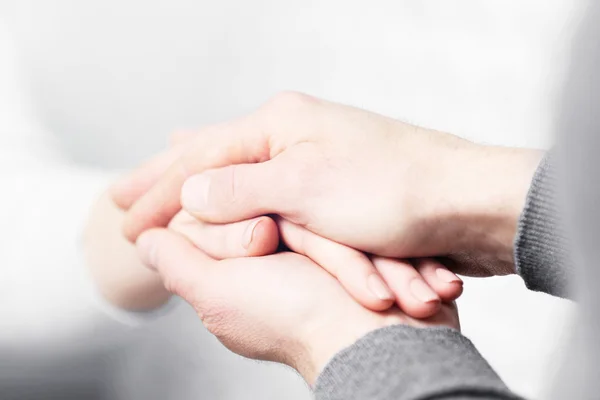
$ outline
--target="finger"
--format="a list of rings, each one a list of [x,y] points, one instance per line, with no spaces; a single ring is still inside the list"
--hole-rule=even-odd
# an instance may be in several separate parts
[[[283,215],[288,215],[293,189],[289,188],[290,164],[283,165],[286,160],[276,159],[262,163],[233,165],[217,169],[212,169],[187,179],[181,190],[181,206],[189,213],[202,220],[215,223],[229,223],[271,213]],[[282,176],[285,169],[286,176]]]
[[[381,257],[373,257],[372,260],[374,264],[395,295],[398,306],[406,313],[412,317],[417,318],[426,318],[432,316],[438,311],[441,304],[440,298],[436,293],[423,279],[417,270],[409,262]]]
[[[421,259],[413,260],[413,264],[416,269],[421,275],[425,281],[440,297],[443,302],[450,302],[456,300],[462,294],[463,288],[463,283],[461,279],[449,270],[441,263],[438,260],[430,258],[425,258]]]
[[[124,233],[129,240],[134,241],[143,231],[153,227],[166,226],[174,216],[181,209],[180,198],[182,185],[189,176],[200,173],[209,168],[219,168],[227,165],[262,162],[268,159],[270,150],[267,135],[259,123],[248,117],[234,122],[211,127],[199,132],[189,143],[185,143],[189,150],[182,154],[153,187],[132,206],[125,218]]]
[[[181,131],[176,131],[170,135],[169,141],[171,146],[174,146],[182,143],[186,143],[190,141],[193,137],[198,134],[198,133],[194,131],[183,130]]]
[[[394,302],[394,295],[385,283],[369,258],[361,252],[321,237],[301,227],[283,219],[278,219],[281,238],[292,251],[307,256],[339,280],[341,284],[359,303],[368,308],[377,311],[388,309]]]
[[[189,131],[177,131],[170,136],[170,148],[156,155],[128,174],[122,177],[110,187],[110,193],[113,200],[121,209],[126,210],[130,208],[132,204],[148,191],[187,148],[185,143],[190,141],[196,133]]]
[[[124,210],[128,210],[132,204],[148,191],[168,169],[181,155],[187,147],[181,142],[166,150],[152,157],[133,171],[118,180],[110,187],[109,191],[112,199],[118,207]]]
[[[204,253],[180,235],[165,229],[155,229],[145,232],[136,243],[140,259],[150,268],[156,270],[161,277],[167,290],[183,298],[191,304],[197,304],[200,296],[203,292],[205,287],[210,286],[210,275],[217,262]]]
[[[277,250],[279,243],[279,237],[277,225],[271,218],[265,216],[230,224],[211,224],[200,221],[185,212],[180,212],[171,222],[169,227],[184,236],[196,246],[211,257],[218,259],[261,256],[272,254]]]

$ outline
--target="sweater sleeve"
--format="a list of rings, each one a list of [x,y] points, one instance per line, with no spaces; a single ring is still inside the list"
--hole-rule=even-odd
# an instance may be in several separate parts
[[[532,290],[544,292],[555,296],[566,297],[568,293],[568,279],[572,274],[572,269],[567,252],[568,246],[564,225],[560,218],[557,185],[558,180],[555,162],[553,156],[548,154],[540,164],[533,178],[527,198],[525,207],[520,218],[517,235],[515,241],[515,261],[518,274],[523,278],[527,287]]]
[[[325,368],[316,382],[315,391],[316,400],[393,400],[442,399],[521,399],[509,390],[475,348],[471,341],[455,330],[447,328],[432,328],[422,329],[399,325],[375,331],[363,337],[353,345],[337,354]]]

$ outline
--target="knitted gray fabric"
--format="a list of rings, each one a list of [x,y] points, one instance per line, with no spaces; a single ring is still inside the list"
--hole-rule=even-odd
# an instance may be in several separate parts
[[[519,222],[518,232],[515,242],[515,260],[517,272],[524,280],[527,287],[532,290],[544,292],[555,296],[566,297],[568,293],[568,276],[572,276],[573,270],[569,267],[567,251],[568,247],[564,227],[559,218],[560,212],[559,202],[556,192],[558,181],[554,164],[548,154],[541,163],[536,172],[528,194],[525,207]]]
[[[326,367],[318,379],[315,388],[316,400],[393,400],[442,399],[520,399],[508,389],[475,348],[471,342],[457,331],[446,328],[419,329],[399,325],[372,332],[335,356]],[[564,235],[558,234],[560,225],[556,219],[556,203],[553,199],[555,179],[550,159],[546,158],[536,171],[520,221],[515,246],[515,254],[518,271],[529,288],[563,296],[566,292],[566,277],[568,269],[563,268],[566,255]]]
[[[398,325],[371,332],[349,348],[342,351],[328,364],[318,379],[315,391],[316,399],[321,400],[443,399],[520,399],[511,393],[468,339],[455,330],[448,328],[421,329]]]

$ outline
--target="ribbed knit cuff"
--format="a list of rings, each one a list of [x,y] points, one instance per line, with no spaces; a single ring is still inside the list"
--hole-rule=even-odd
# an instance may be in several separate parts
[[[517,272],[524,280],[529,289],[543,292],[557,296],[566,297],[568,292],[568,244],[566,238],[564,226],[560,218],[560,210],[558,196],[558,175],[552,157],[548,154],[540,164],[534,176],[527,198],[525,207],[519,221],[517,236],[515,240],[515,260]]]
[[[520,399],[512,394],[468,339],[455,330],[448,328],[432,328],[422,329],[401,325],[397,325],[374,331],[362,338],[353,345],[337,354],[328,364],[318,379],[315,388],[316,400],[378,400],[431,399],[440,397],[446,399],[477,399],[481,398]]]

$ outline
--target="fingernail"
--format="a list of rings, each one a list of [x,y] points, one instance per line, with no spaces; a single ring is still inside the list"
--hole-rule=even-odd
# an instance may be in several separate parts
[[[193,212],[201,211],[206,207],[208,200],[208,195],[210,187],[210,180],[205,174],[201,174],[190,177],[186,180],[181,191],[181,199],[182,207],[188,211]]]
[[[440,301],[438,295],[422,280],[417,278],[412,280],[410,284],[410,289],[414,297],[420,301],[424,303],[428,303]]]
[[[244,233],[243,238],[243,242],[242,244],[245,249],[249,248],[251,243],[252,243],[253,238],[256,227],[263,221],[261,220],[257,220],[248,225]]]
[[[137,251],[141,261],[149,268],[155,271],[156,267],[154,265],[155,260],[155,256],[156,246],[154,246],[154,242],[150,236],[142,234],[136,242]]]
[[[389,300],[394,299],[394,295],[389,288],[384,282],[380,276],[376,274],[371,274],[367,279],[367,285],[370,290],[378,299],[383,300]]]
[[[450,271],[446,269],[442,268],[439,268],[436,270],[436,274],[439,279],[447,283],[460,283],[462,284],[463,282],[459,277]]]

